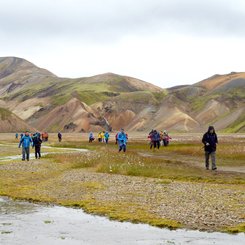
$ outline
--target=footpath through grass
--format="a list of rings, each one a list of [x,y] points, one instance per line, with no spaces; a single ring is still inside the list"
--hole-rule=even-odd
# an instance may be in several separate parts
[[[134,142],[128,144],[128,151],[125,153],[117,153],[117,146],[113,144],[106,145],[99,143],[93,143],[91,144],[83,142],[67,142],[59,144],[54,144],[54,146],[65,147],[74,147],[90,149],[93,154],[73,154],[51,155],[47,158],[52,158],[54,161],[62,163],[68,162],[73,163],[74,168],[93,168],[96,172],[100,172],[114,174],[120,174],[132,176],[141,176],[146,177],[159,178],[170,181],[184,181],[205,182],[229,184],[245,184],[245,174],[232,172],[218,171],[217,172],[204,170],[203,148],[201,144],[187,143],[176,143],[166,147],[162,147],[158,150],[150,150],[148,144],[144,142]],[[218,166],[232,166],[235,168],[241,166],[245,166],[245,155],[243,151],[244,145],[239,145],[221,144],[217,152],[217,162]]]

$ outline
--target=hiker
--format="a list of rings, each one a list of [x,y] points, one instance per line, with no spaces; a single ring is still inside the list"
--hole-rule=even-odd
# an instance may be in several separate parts
[[[92,143],[94,140],[93,132],[90,132],[89,137],[89,143]]]
[[[99,132],[98,135],[98,142],[102,142],[102,132]]]
[[[163,144],[165,147],[169,145],[170,138],[171,139],[172,139],[168,134],[166,130],[164,130],[163,135],[163,140],[162,138]]]
[[[160,133],[160,143],[163,142],[162,144],[163,145],[164,145],[164,141],[163,141],[164,135],[163,131],[160,131],[159,135]]]
[[[38,157],[40,160],[41,156],[41,147],[42,141],[40,137],[41,136],[40,133],[35,133],[33,139],[33,147],[35,147],[35,156],[36,160]]]
[[[33,142],[31,137],[29,136],[29,132],[27,131],[26,130],[25,134],[20,140],[19,145],[19,149],[22,145],[22,161],[25,161],[26,158],[28,162],[29,161],[30,151],[30,146],[32,142]]]
[[[109,139],[110,135],[107,130],[104,135],[106,145],[107,144],[108,144]]]
[[[205,165],[207,170],[209,170],[209,158],[211,155],[212,165],[212,170],[217,170],[216,163],[216,159],[215,155],[216,151],[216,146],[218,143],[218,139],[213,126],[209,126],[208,131],[203,135],[202,142],[204,144],[205,156]]]
[[[152,141],[150,149],[152,148],[153,145],[155,150],[156,146],[159,150],[160,146],[160,136],[159,132],[156,131],[158,130],[154,130],[151,135],[151,143]]]
[[[24,136],[22,132],[20,135],[20,139]]]
[[[18,133],[16,133],[15,136],[16,139],[18,139]]]
[[[118,132],[115,136],[115,144],[118,144]]]
[[[152,138],[154,130],[153,129],[149,132],[148,137],[149,141],[150,139],[149,145],[150,143],[150,149],[152,149],[153,143],[153,139]]]
[[[128,139],[127,135],[125,134],[124,129],[120,129],[122,130],[118,133],[117,139],[119,146],[119,151],[120,153],[123,149],[123,152],[126,152],[127,139]]]
[[[41,137],[42,135],[42,140],[43,142],[47,142],[48,140],[48,134],[49,133],[46,132],[42,133]]]
[[[101,140],[104,144],[105,140],[105,131],[102,131],[101,134]]]
[[[61,132],[58,132],[58,141],[61,142],[62,140],[62,136]]]

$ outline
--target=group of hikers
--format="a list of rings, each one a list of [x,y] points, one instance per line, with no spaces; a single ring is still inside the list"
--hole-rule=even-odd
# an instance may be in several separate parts
[[[20,134],[19,149],[22,145],[22,160],[25,161],[25,160],[29,161],[30,157],[30,145],[35,149],[35,158],[41,158],[41,146],[42,142],[47,140],[46,136],[43,141],[43,135],[37,132],[30,135],[28,131],[24,133]],[[205,161],[205,166],[208,171],[209,169],[209,160],[211,156],[212,170],[217,170],[216,163],[216,146],[218,143],[218,139],[217,135],[213,126],[209,126],[208,131],[203,135],[202,140],[203,145],[204,143]],[[150,149],[155,148],[160,148],[161,142],[163,146],[168,146],[171,138],[168,134],[166,130],[158,132],[158,131],[152,129],[148,135],[148,139],[150,140]],[[121,152],[121,151],[126,152],[128,139],[128,135],[123,128],[115,136],[115,142],[118,146],[118,151]],[[103,142],[108,144],[110,135],[107,131],[102,131],[104,132],[99,132],[98,137],[98,142]],[[93,132],[89,132],[89,143],[91,143],[95,140]],[[58,132],[58,141],[61,142],[62,140],[62,136],[61,132]],[[18,133],[16,133],[15,138],[18,139]]]
[[[30,157],[30,147],[35,148],[35,158],[38,159],[36,158],[40,159],[41,157],[41,144],[44,142],[48,141],[48,134],[47,132],[41,133],[37,132],[32,134],[29,133],[29,131],[24,132],[26,133],[21,133],[20,136],[19,149],[22,145],[22,160],[25,161],[25,160],[29,161]],[[58,132],[58,141],[61,142],[62,140],[62,136],[61,132]],[[16,139],[18,139],[20,134],[16,133],[15,136]]]
[[[22,145],[22,160],[25,161],[25,160],[29,161],[30,157],[30,147],[31,145],[34,149],[35,147],[35,158],[41,158],[41,146],[42,142],[43,142],[41,138],[41,134],[37,132],[33,134],[30,136],[29,132],[27,131],[26,130],[25,134],[21,134],[20,136],[19,149]],[[18,139],[18,136],[16,132],[16,139]]]
[[[123,127],[115,136],[115,144],[118,144],[119,148],[119,152],[121,151],[126,152],[126,148],[128,139],[128,134],[125,133]],[[108,131],[103,131],[98,133],[98,142],[103,143],[109,144],[109,139],[110,135]],[[89,143],[92,143],[95,139],[93,132],[90,132],[89,135]]]
[[[98,142],[103,143],[104,143],[108,144],[110,135],[108,131],[102,131],[98,133],[98,138],[97,136]],[[95,139],[94,134],[93,136],[93,132],[90,132],[89,135],[89,143],[92,143]]]
[[[150,141],[150,149],[152,149],[152,147],[157,148],[159,149],[161,144],[161,141],[163,146],[168,146],[169,144],[170,139],[172,139],[168,134],[166,130],[158,132],[159,131],[155,130],[152,129],[149,134],[148,137],[148,138]]]

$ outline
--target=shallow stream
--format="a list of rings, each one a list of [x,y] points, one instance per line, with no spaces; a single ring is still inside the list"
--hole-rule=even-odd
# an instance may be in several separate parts
[[[177,245],[181,244],[200,245],[210,245],[214,244],[219,245],[240,245],[245,244],[245,234],[232,235],[218,232],[212,233],[182,230],[171,231],[167,229],[161,229],[142,224],[123,223],[115,221],[111,221],[104,217],[97,216],[86,214],[80,209],[69,208],[58,206],[37,204],[20,201],[14,201],[8,198],[0,197],[0,244],[3,245],[49,245],[47,244],[58,245],[66,244],[69,245],[112,245],[116,244],[133,245]]]

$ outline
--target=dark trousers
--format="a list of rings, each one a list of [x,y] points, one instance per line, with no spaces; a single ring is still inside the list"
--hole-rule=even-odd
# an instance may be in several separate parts
[[[156,146],[159,150],[160,146],[160,141],[152,141],[150,147],[151,150],[153,145],[155,150]]]
[[[22,160],[23,160],[27,159],[29,162],[30,148],[28,147],[22,147]]]
[[[40,145],[36,145],[35,148],[35,158],[38,159],[36,158],[41,158],[41,152],[40,154],[41,146]]]
[[[126,152],[126,146],[127,145],[123,144],[119,146],[119,152],[123,150],[123,152]]]

